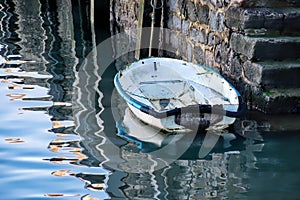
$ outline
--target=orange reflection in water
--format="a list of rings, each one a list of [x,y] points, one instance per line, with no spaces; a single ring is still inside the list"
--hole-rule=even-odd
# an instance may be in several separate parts
[[[18,100],[22,100],[26,95],[26,94],[13,93],[11,94],[7,94],[6,96],[10,97],[10,101]]]
[[[23,139],[19,138],[5,138],[5,141],[9,143],[21,143],[25,142]]]
[[[69,121],[66,120],[62,121],[52,121],[52,128],[56,129],[57,128],[62,128],[76,126],[75,122],[73,121]]]
[[[44,196],[49,197],[73,197],[80,196],[80,194],[63,194],[53,193],[51,194],[50,192],[49,194],[45,194]]]
[[[82,200],[100,200],[97,198],[90,197],[90,195],[86,195],[82,197]]]
[[[60,177],[65,176],[74,176],[75,174],[69,170],[58,170],[51,173],[51,174],[55,176],[62,176]]]

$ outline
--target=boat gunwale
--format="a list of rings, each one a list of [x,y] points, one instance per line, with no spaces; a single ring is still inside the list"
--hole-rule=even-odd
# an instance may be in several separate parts
[[[121,86],[119,79],[122,75],[122,71],[120,71],[115,75],[114,82],[116,88],[119,93],[125,101],[131,105],[139,110],[156,118],[162,119],[169,116],[181,114],[184,112],[195,113],[195,112],[200,113],[216,114],[225,116],[230,117],[240,117],[244,115],[245,110],[245,106],[243,105],[242,98],[239,92],[222,76],[218,73],[212,69],[201,65],[197,65],[215,74],[229,84],[229,87],[233,89],[238,98],[238,108],[236,112],[234,111],[224,110],[222,105],[199,104],[193,105],[189,105],[185,107],[171,109],[169,110],[158,112],[149,106],[139,101],[127,94],[125,90]],[[127,66],[125,70],[134,64],[141,62],[146,59],[142,59]],[[148,59],[150,58],[145,58]],[[230,104],[233,105],[235,104]]]

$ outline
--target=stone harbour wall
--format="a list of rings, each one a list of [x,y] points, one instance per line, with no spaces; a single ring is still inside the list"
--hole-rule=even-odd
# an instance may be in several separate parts
[[[169,33],[163,36],[165,49],[173,49],[165,55],[208,66],[219,72],[229,80],[240,92],[249,109],[253,108],[268,113],[300,113],[300,0],[164,0],[164,28],[170,29]],[[128,31],[137,27],[139,0],[112,0],[112,21],[119,31]],[[151,10],[150,3],[145,0],[145,12],[144,16],[149,17]],[[135,34],[129,43],[135,45]],[[148,20],[142,25],[145,27]]]

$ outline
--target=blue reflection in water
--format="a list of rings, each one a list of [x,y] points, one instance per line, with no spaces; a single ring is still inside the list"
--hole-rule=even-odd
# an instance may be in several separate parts
[[[297,156],[299,150],[299,115],[267,117],[263,115],[254,114],[236,122],[232,127],[223,131],[216,144],[205,157],[199,157],[199,150],[203,145],[204,135],[198,134],[188,146],[179,159],[169,163],[165,156],[173,156],[181,146],[185,148],[187,136],[164,133],[147,126],[130,115],[125,106],[121,110],[117,123],[111,113],[124,104],[112,94],[113,87],[112,78],[115,73],[113,65],[101,78],[98,72],[101,67],[97,62],[101,55],[96,55],[96,60],[85,58],[93,47],[93,36],[89,21],[89,7],[86,3],[69,1],[32,1],[1,1],[0,6],[0,20],[1,24],[0,39],[1,50],[0,65],[0,177],[0,199],[93,199],[130,199],[134,198],[147,199],[206,199],[210,198],[223,199],[296,199],[300,196],[298,189],[300,185],[300,162]],[[100,41],[106,36],[103,30],[98,30],[96,39]],[[152,153],[167,147],[167,151],[162,155]]]

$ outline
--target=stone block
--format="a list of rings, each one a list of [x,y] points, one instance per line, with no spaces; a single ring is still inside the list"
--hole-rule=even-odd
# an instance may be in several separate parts
[[[178,9],[178,5],[177,1],[167,1],[167,6],[169,11],[172,12],[176,13],[179,8]]]
[[[235,5],[237,5],[243,7],[278,7],[299,7],[300,5],[300,1],[298,0],[241,0],[243,1],[239,1],[239,3]]]
[[[216,7],[217,1],[218,0],[210,0],[211,5],[215,7]]]
[[[181,19],[180,18],[176,16],[172,16],[172,27],[171,25],[170,29],[181,30]]]
[[[199,42],[200,40],[200,36],[199,31],[195,28],[191,28],[190,32],[190,36],[189,36],[192,41],[195,42]]]
[[[246,79],[253,83],[253,84],[257,86],[261,84],[262,80],[262,73],[263,69],[261,65],[255,63],[249,62],[251,61],[246,61],[243,66],[244,71],[244,75]]]
[[[195,62],[203,65],[206,63],[204,63],[205,61],[204,56],[204,52],[202,48],[203,47],[197,46],[195,46],[194,49],[194,60],[197,61]]]
[[[212,33],[211,31],[208,35],[208,40],[207,44],[210,46],[216,45],[215,44],[215,39],[213,31]]]
[[[300,56],[298,52],[300,48],[300,37],[251,37],[242,35],[237,33],[232,33],[230,40],[230,47],[236,52],[244,55],[248,57],[248,59],[257,60],[257,61],[270,60],[268,59],[274,60],[295,59],[300,58]]]
[[[204,29],[202,29],[198,32],[199,36],[199,42],[203,44],[207,44],[206,30]]]
[[[187,38],[184,37],[177,37],[177,41],[178,39],[179,38],[180,38],[178,42],[179,46],[178,48],[180,55],[182,55],[187,56],[187,52],[188,44]]]
[[[283,27],[283,33],[291,33],[295,32],[299,33],[300,31],[300,8],[293,8],[289,7],[291,8],[282,8],[281,11],[282,12],[284,16]]]
[[[187,53],[186,51],[187,55],[186,58],[187,56],[187,61],[190,62],[192,61],[193,53],[193,46],[189,43],[187,43]]]
[[[204,63],[205,61],[204,65],[209,67],[213,69],[218,72],[220,71],[218,70],[220,70],[216,64],[217,64],[214,60],[214,53],[210,51],[205,51],[205,58]]]
[[[237,80],[242,76],[243,68],[241,62],[241,61],[238,56],[236,56],[231,59],[230,63],[226,63],[221,65],[222,71],[224,74],[232,79]]]
[[[187,5],[188,17],[191,21],[195,22],[197,19],[197,17],[194,3],[190,1],[189,1]]]
[[[224,64],[229,62],[230,54],[230,50],[228,46],[225,42],[221,42],[221,44],[216,45],[215,52],[215,59],[218,63],[223,64]]]
[[[219,32],[223,32],[224,30],[224,17],[223,13],[218,13],[217,16],[217,31]]]
[[[209,13],[209,27],[211,31],[216,31],[217,25],[217,19],[216,12],[212,10],[210,10]]]
[[[286,32],[290,33],[294,31],[300,32],[300,8],[249,8],[233,7],[228,9],[226,13],[226,25],[231,28],[240,30],[249,29],[258,29],[277,30],[281,32]]]
[[[244,69],[245,77],[249,80],[257,85],[261,85],[264,89],[277,88],[300,88],[300,81],[299,77],[300,71],[300,61],[289,61],[277,62],[271,61],[255,63],[248,62],[244,63]]]
[[[206,44],[206,34],[204,29],[199,30],[195,28],[192,28],[190,31],[190,36],[189,36],[191,40],[195,43],[198,43],[199,42],[203,44]]]
[[[208,24],[209,13],[209,9],[208,6],[204,5],[204,6],[200,4],[198,4],[198,8],[197,11],[198,9],[197,17],[198,15],[198,20],[200,24]]]
[[[222,0],[217,0],[217,4],[218,8],[222,8],[223,6]]]
[[[293,89],[279,89],[265,90],[261,93],[258,95],[254,95],[253,98],[253,103],[255,107],[269,114],[286,113],[299,113],[300,111],[300,89],[296,88],[297,89],[291,88]]]
[[[170,45],[172,48],[173,49],[178,49],[179,48],[179,44],[178,37],[176,32],[172,31],[171,33],[170,31],[170,38],[169,36],[170,41]]]

